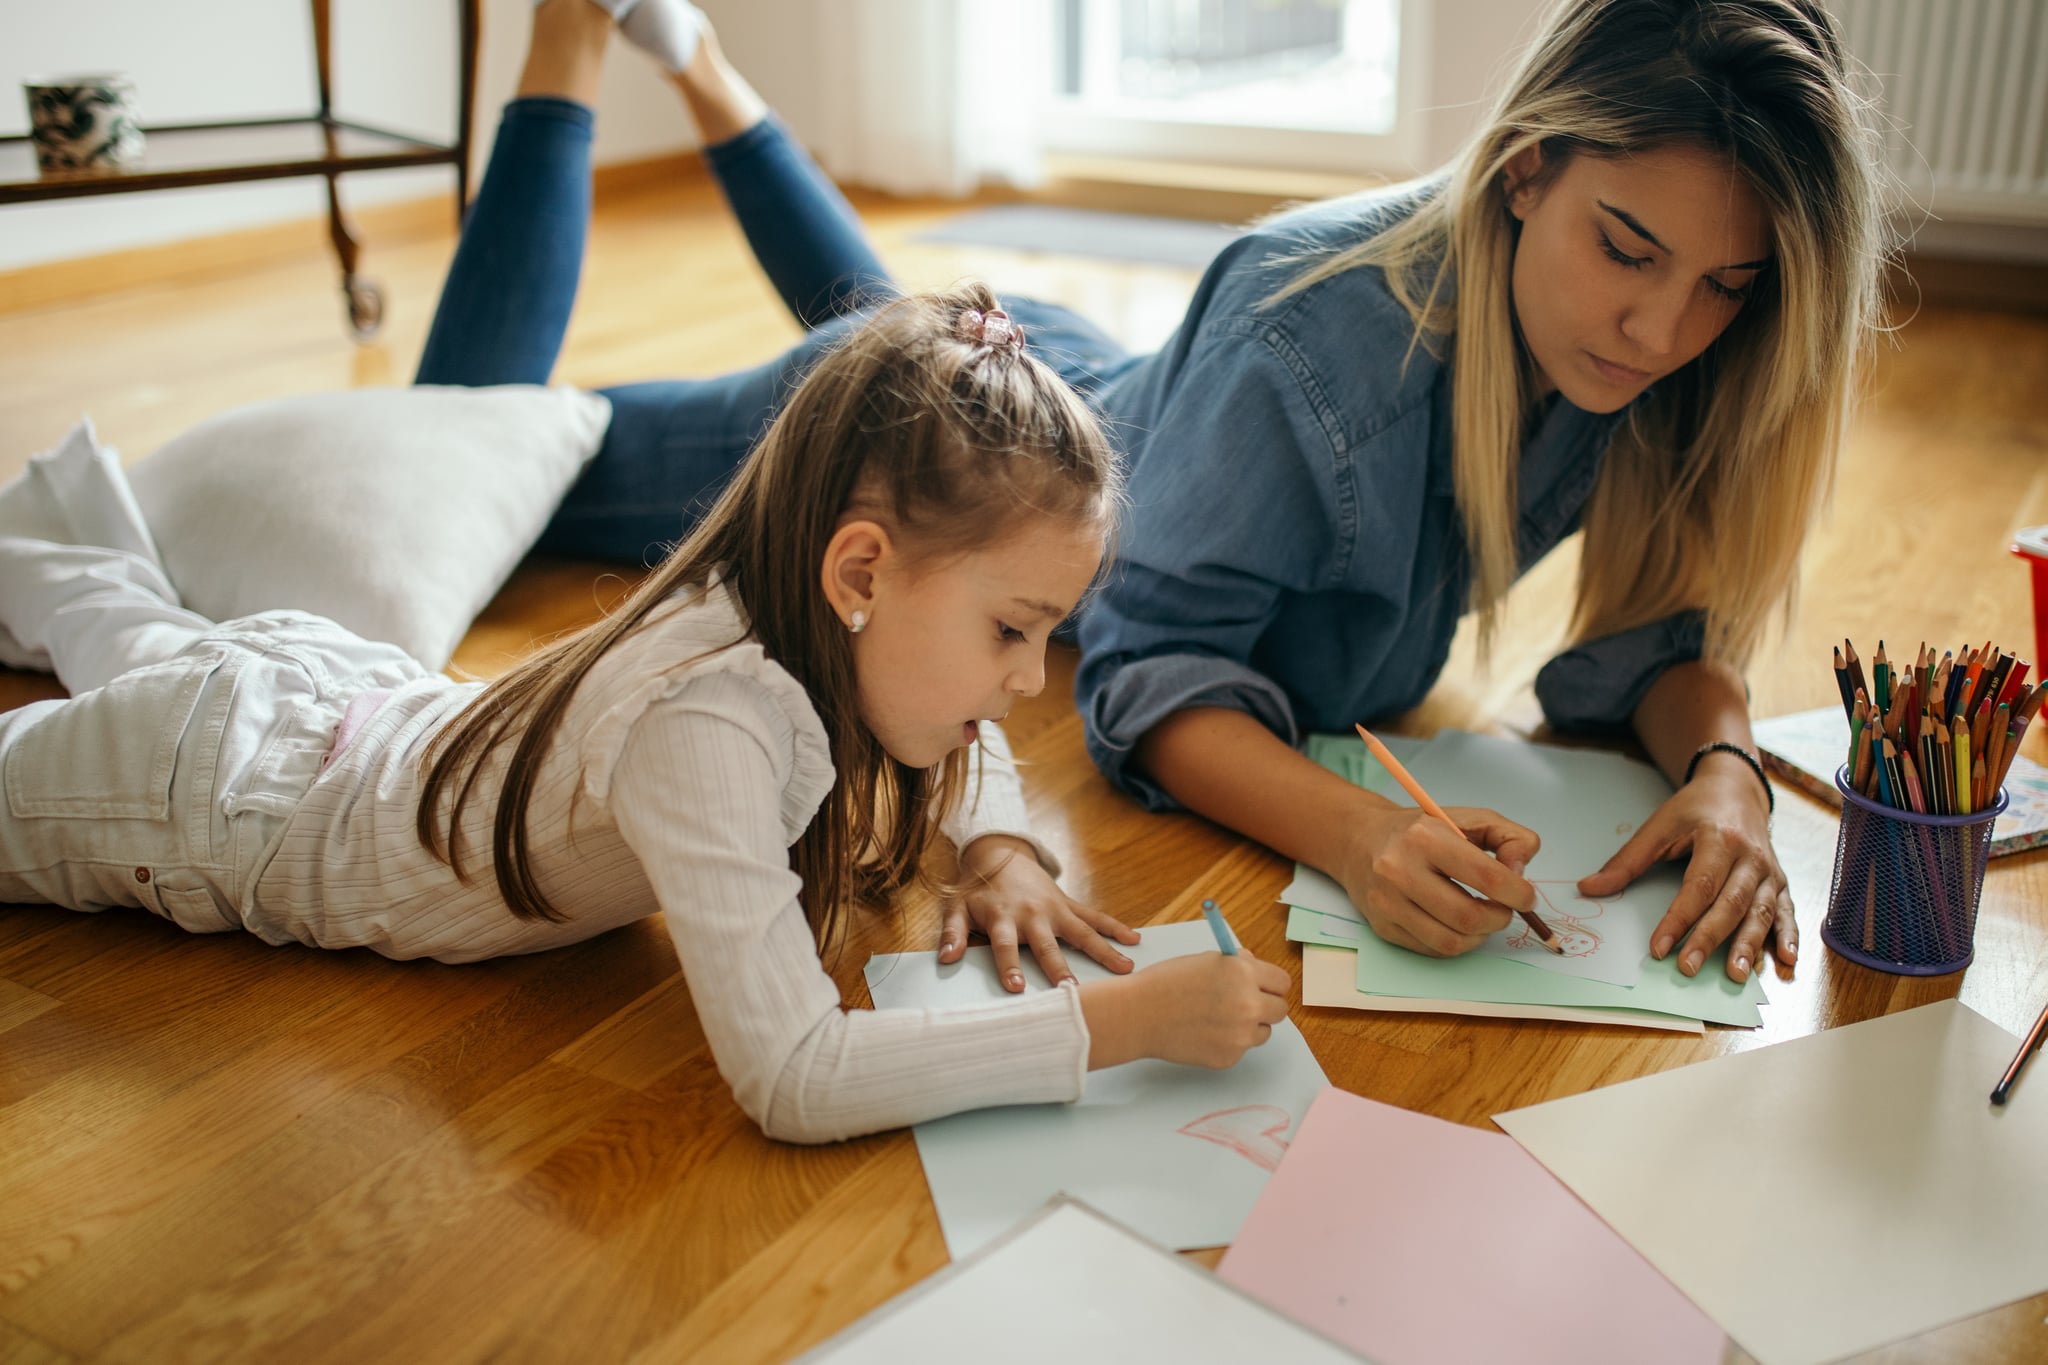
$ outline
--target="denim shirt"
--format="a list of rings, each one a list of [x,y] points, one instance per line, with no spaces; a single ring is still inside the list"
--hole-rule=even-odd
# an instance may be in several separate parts
[[[1080,620],[1076,691],[1090,755],[1105,775],[1155,810],[1174,802],[1130,762],[1135,743],[1169,715],[1197,706],[1241,709],[1293,744],[1306,730],[1348,732],[1352,724],[1415,706],[1439,677],[1470,592],[1471,563],[1451,477],[1451,369],[1412,340],[1415,326],[1374,266],[1342,272],[1267,308],[1266,299],[1303,269],[1303,251],[1339,250],[1395,224],[1436,187],[1425,182],[1323,203],[1278,218],[1232,243],[1208,269],[1183,323],[1166,348],[1115,373],[1093,398],[1127,453],[1131,507],[1113,566]],[[1536,689],[1547,718],[1560,729],[1618,729],[1665,667],[1700,656],[1703,622],[1690,612],[1566,651],[1541,670]],[[1620,415],[1592,415],[1557,397],[1524,447],[1518,475],[1518,556],[1523,572],[1577,529]]]

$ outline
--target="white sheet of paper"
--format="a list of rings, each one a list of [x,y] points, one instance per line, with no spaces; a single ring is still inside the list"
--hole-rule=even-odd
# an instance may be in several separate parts
[[[1525,743],[1447,729],[1436,736],[1411,764],[1411,773],[1440,805],[1488,807],[1535,831],[1543,842],[1526,871],[1542,899],[1537,910],[1565,945],[1565,956],[1549,953],[1519,919],[1477,950],[1561,974],[1626,986],[1637,981],[1653,930],[1679,888],[1679,875],[1673,869],[1657,869],[1616,896],[1593,903],[1577,895],[1576,882],[1598,870],[1672,792],[1669,783],[1655,769],[1616,754]]]
[[[2017,1049],[2018,1039],[1953,999],[1499,1115],[1495,1120],[1765,1365],[1827,1362],[2048,1289],[2048,1086],[2021,1084],[2001,1109],[1987,1095]]]
[[[950,1365],[969,1359],[980,1365],[1038,1365],[1066,1361],[1170,1361],[1192,1365],[1242,1365],[1259,1360],[1319,1365],[1355,1365],[1356,1357],[1245,1293],[1205,1268],[1168,1252],[1078,1201],[1060,1197],[967,1259],[943,1269],[797,1359],[800,1365]]]
[[[956,1258],[971,1252],[1061,1191],[1076,1195],[1142,1234],[1175,1249],[1222,1245],[1234,1235],[1284,1151],[1286,1136],[1327,1080],[1296,1026],[1283,1019],[1267,1041],[1224,1072],[1147,1059],[1092,1073],[1079,1103],[988,1108],[921,1124],[913,1130],[949,1250]],[[947,1008],[1010,998],[996,979],[989,948],[970,948],[960,963],[942,967],[931,952],[873,956],[865,973],[876,1008]],[[1205,920],[1143,927],[1141,944],[1123,949],[1139,968],[1176,956],[1216,950],[1215,940]],[[1067,961],[1083,982],[1110,974],[1077,953]],[[1052,989],[1027,955],[1027,990]]]
[[[1616,1007],[1592,1007],[1482,1002],[1375,995],[1359,990],[1355,984],[1355,953],[1340,947],[1303,945],[1302,1004],[1390,1013],[1422,1013],[1610,1025],[1704,1035],[1702,1021],[1657,1012]]]

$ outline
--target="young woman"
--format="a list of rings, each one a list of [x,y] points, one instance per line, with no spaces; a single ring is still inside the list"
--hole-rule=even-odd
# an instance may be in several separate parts
[[[1288,214],[1236,243],[1211,267],[1171,345],[1123,373],[1094,399],[1130,445],[1133,515],[1111,583],[1083,618],[1078,692],[1092,754],[1105,773],[1152,806],[1185,805],[1334,875],[1386,940],[1439,956],[1470,950],[1534,898],[1520,872],[1536,848],[1533,833],[1489,810],[1457,816],[1480,847],[1317,768],[1293,747],[1303,730],[1336,730],[1414,706],[1440,675],[1459,617],[1476,610],[1485,642],[1514,579],[1571,533],[1584,530],[1573,644],[1535,682],[1547,718],[1561,730],[1632,730],[1679,789],[1581,890],[1611,895],[1661,859],[1688,858],[1687,878],[1651,941],[1690,975],[1726,940],[1728,976],[1745,980],[1770,939],[1786,965],[1798,951],[1792,904],[1769,838],[1770,795],[1749,729],[1741,670],[1771,615],[1790,600],[1802,538],[1828,485],[1861,351],[1874,320],[1881,234],[1862,130],[1835,28],[1818,0],[1572,0],[1557,7],[1481,131],[1441,176]]]

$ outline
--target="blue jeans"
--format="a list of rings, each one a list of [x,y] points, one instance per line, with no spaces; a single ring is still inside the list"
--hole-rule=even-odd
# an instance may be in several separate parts
[[[659,380],[601,389],[614,411],[604,443],[563,501],[535,549],[558,555],[646,563],[689,530],[768,427],[786,396],[823,353],[870,308],[900,292],[870,246],[850,205],[782,126],[772,118],[704,153],[761,267],[808,334],[785,354],[763,365],[712,378]],[[507,104],[484,180],[470,209],[414,382],[424,384],[547,383],[562,342],[577,290],[590,213],[592,110],[561,98],[526,98]],[[1005,304],[1025,327],[1031,350],[1086,394],[1127,357],[1122,346],[1065,308],[1018,299]]]

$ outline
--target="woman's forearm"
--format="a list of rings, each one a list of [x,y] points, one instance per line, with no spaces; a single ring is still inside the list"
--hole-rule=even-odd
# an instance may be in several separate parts
[[[1750,726],[1746,688],[1740,674],[1725,664],[1696,661],[1670,666],[1652,685],[1633,713],[1634,730],[1657,765],[1675,785],[1682,782],[1694,755],[1704,744],[1725,740],[1755,754],[1756,746]],[[1763,789],[1746,763],[1732,755],[1716,753],[1703,757],[1698,772],[1726,768],[1725,776],[1741,775],[1763,799]]]
[[[1246,713],[1226,708],[1196,708],[1176,713],[1147,733],[1138,745],[1137,758],[1148,774],[1185,807],[1281,853],[1341,878],[1363,814],[1393,808],[1392,803],[1359,788],[1303,756]]]

